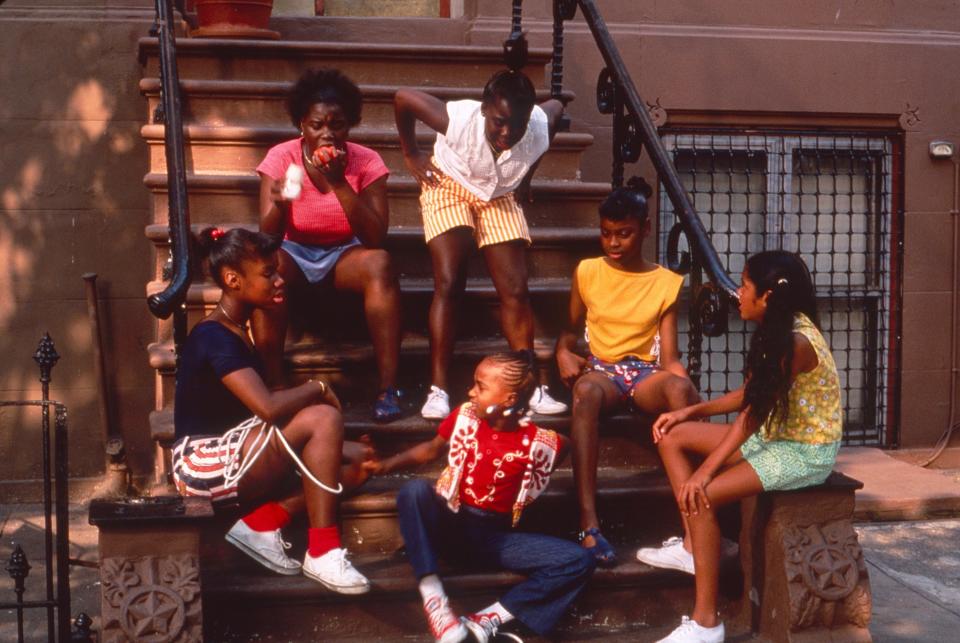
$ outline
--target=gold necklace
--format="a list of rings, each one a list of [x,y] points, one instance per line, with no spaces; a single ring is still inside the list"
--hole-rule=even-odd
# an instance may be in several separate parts
[[[217,305],[219,309],[228,320],[240,330],[245,333],[248,332],[248,324],[246,323],[241,324],[233,319],[225,309],[219,301]]]

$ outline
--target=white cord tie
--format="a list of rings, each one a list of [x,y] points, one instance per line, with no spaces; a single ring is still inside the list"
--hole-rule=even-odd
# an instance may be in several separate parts
[[[260,456],[275,434],[296,465],[300,472],[320,488],[332,494],[338,495],[342,493],[343,489],[342,483],[337,482],[337,488],[331,488],[320,481],[313,475],[291,447],[280,429],[275,425],[270,425],[266,432],[262,429],[268,424],[259,418],[254,416],[226,432],[222,437],[220,441],[227,443],[235,436],[239,446],[225,465],[224,484],[227,487],[235,486],[250,469]],[[244,459],[235,472],[233,471],[238,458],[242,457],[242,448],[249,434],[255,427],[259,427],[259,432],[251,446],[248,457]]]

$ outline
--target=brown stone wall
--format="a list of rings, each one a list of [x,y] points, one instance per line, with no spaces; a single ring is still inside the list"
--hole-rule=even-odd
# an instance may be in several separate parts
[[[927,153],[930,140],[945,139],[960,144],[960,103],[955,71],[960,68],[960,2],[931,0],[906,3],[863,3],[852,0],[804,2],[757,0],[736,3],[605,0],[598,3],[642,97],[649,102],[658,102],[668,113],[683,110],[722,114],[769,113],[781,124],[809,123],[817,115],[878,116],[885,122],[904,124],[904,257],[900,445],[909,446],[931,445],[946,426],[949,400],[950,238],[953,166],[949,161],[932,161]],[[575,91],[579,99],[571,106],[574,128],[592,132],[597,139],[583,162],[585,180],[609,179],[610,119],[597,114],[594,101],[595,81],[603,62],[580,15],[566,29],[565,86]],[[509,29],[509,3],[492,0],[467,0],[467,13],[476,17],[469,37],[473,44],[501,42]],[[523,26],[536,46],[550,46],[552,3],[547,0],[526,0]]]
[[[146,34],[153,17],[152,0],[7,0],[0,9],[0,200],[0,399],[38,399],[39,385],[32,354],[43,331],[49,331],[62,358],[53,371],[52,397],[68,404],[71,469],[79,494],[90,487],[82,479],[97,475],[103,468],[102,432],[98,411],[91,342],[81,274],[92,270],[100,275],[102,322],[114,420],[122,429],[140,470],[150,467],[150,446],[146,420],[153,401],[153,376],[143,355],[153,332],[144,297],[144,285],[150,278],[150,253],[142,233],[148,220],[148,195],[141,182],[147,166],[147,152],[138,130],[144,119],[144,102],[138,91],[137,38]],[[0,500],[37,498],[40,472],[38,417],[34,414],[9,412],[0,416]]]

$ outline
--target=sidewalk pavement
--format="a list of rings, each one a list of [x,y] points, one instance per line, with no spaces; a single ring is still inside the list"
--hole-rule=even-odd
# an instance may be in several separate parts
[[[864,489],[857,494],[857,527],[868,565],[873,595],[873,616],[870,630],[877,643],[957,640],[960,629],[960,502],[960,470],[926,470],[894,458],[875,448],[844,448],[838,460],[837,469],[864,482]],[[43,599],[43,513],[40,505],[0,505],[0,569],[5,568],[15,541],[23,547],[32,566],[27,581],[27,599]],[[99,625],[99,582],[97,569],[75,566],[71,568],[72,615],[84,611],[94,618],[95,630]],[[72,505],[70,517],[70,557],[93,562],[97,560],[97,529],[87,524],[86,505]],[[46,641],[44,610],[29,610],[26,618],[28,641]],[[15,613],[0,610],[0,641],[16,641]],[[14,600],[13,583],[6,573],[0,572],[0,603]],[[950,519],[932,520],[928,518],[951,515]]]

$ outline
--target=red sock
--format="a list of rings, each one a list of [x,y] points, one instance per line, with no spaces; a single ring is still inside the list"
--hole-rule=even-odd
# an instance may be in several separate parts
[[[290,522],[291,518],[290,514],[277,502],[269,502],[262,505],[241,519],[254,531],[263,532],[274,531],[286,526]]]
[[[339,548],[341,544],[340,538],[337,526],[320,528],[308,528],[308,554],[312,557],[318,557],[323,555],[335,548]]]

